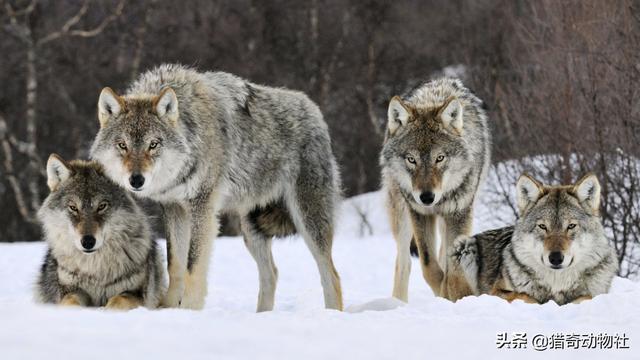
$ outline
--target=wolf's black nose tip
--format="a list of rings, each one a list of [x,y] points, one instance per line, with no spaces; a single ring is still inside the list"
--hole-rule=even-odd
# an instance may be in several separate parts
[[[558,251],[554,251],[549,254],[549,261],[552,265],[557,266],[561,265],[564,259],[564,257],[562,253]]]
[[[430,191],[425,191],[427,192],[423,192],[420,196],[420,199],[424,205],[430,205],[434,202],[435,198],[435,194],[434,193]]]
[[[130,184],[133,188],[137,189],[141,188],[144,184],[145,180],[144,176],[140,174],[133,174],[129,179]]]
[[[81,243],[82,247],[86,250],[92,250],[96,243],[96,240],[94,236],[90,235],[84,235],[81,239]]]

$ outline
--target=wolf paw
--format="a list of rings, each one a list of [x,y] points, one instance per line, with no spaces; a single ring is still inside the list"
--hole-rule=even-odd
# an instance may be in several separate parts
[[[183,309],[200,310],[204,308],[206,294],[195,292],[186,292],[184,296],[180,302],[179,307]]]
[[[478,251],[477,243],[475,238],[465,236],[461,236],[454,242],[453,249],[453,255],[459,262],[462,266],[469,265],[476,262]]]
[[[124,311],[131,310],[138,307],[142,305],[141,299],[132,296],[124,295],[118,295],[109,299],[105,307],[106,308],[112,310],[119,310]]]
[[[466,236],[459,236],[453,244],[452,256],[455,264],[459,266],[464,274],[467,282],[473,291],[477,293],[478,287],[477,287],[478,265],[477,267],[478,248],[477,243],[475,238]]]
[[[183,289],[178,289],[175,287],[170,287],[161,303],[162,307],[169,308],[176,308],[180,307],[184,291]]]

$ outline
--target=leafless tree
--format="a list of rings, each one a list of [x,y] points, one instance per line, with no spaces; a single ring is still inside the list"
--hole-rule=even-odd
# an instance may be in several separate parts
[[[106,27],[121,15],[125,4],[125,0],[119,0],[112,13],[106,16],[96,25],[86,28],[77,28],[78,24],[83,21],[92,3],[90,0],[85,0],[74,15],[68,17],[58,28],[45,30],[36,27],[35,17],[38,9],[38,0],[32,0],[21,7],[15,5],[10,1],[2,1],[3,9],[4,30],[18,40],[23,47],[25,56],[22,62],[25,68],[24,80],[26,84],[24,115],[24,121],[26,129],[25,140],[19,140],[4,118],[0,116],[0,136],[4,158],[4,167],[7,179],[13,191],[19,212],[26,222],[32,223],[36,222],[35,214],[42,200],[41,191],[42,182],[46,174],[43,163],[38,150],[38,111],[37,113],[39,86],[38,62],[42,60],[40,56],[41,49],[51,43],[65,37],[93,38],[101,34]],[[28,158],[26,169],[19,171],[14,163],[14,150]]]

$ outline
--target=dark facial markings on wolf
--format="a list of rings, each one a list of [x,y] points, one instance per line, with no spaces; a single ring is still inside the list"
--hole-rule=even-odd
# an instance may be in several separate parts
[[[94,166],[81,163],[70,164],[71,176],[61,184],[60,188],[50,194],[49,208],[66,215],[77,237],[70,239],[75,242],[79,241],[82,250],[86,253],[94,252],[102,244],[102,240],[98,241],[100,231],[108,220],[113,211],[119,208],[129,208],[131,205],[118,186],[103,176],[100,169]]]
[[[99,135],[103,139],[95,143],[103,145],[92,150],[96,159],[106,156],[115,156],[120,161],[106,161],[110,164],[108,170],[116,180],[129,190],[137,192],[142,191],[159,191],[158,186],[162,186],[164,180],[156,168],[159,159],[176,159],[176,157],[166,157],[173,152],[181,153],[186,150],[185,140],[180,132],[175,131],[176,123],[158,115],[156,107],[156,97],[128,98],[122,97],[121,102],[121,111],[113,114],[105,121]],[[185,166],[182,159],[171,164],[180,168]]]
[[[590,217],[574,194],[566,188],[547,188],[544,193],[531,208],[522,215],[529,218],[529,231],[538,241],[542,242],[544,251],[541,261],[549,264],[553,269],[559,269],[570,265],[573,259],[568,263],[564,260],[566,254],[583,229],[582,224],[586,224]]]

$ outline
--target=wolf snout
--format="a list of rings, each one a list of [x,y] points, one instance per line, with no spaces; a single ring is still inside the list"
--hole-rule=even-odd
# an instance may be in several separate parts
[[[87,252],[92,251],[96,243],[96,238],[92,235],[84,235],[81,239],[81,244],[85,252]]]
[[[433,192],[429,191],[424,191],[426,192],[422,192],[419,197],[422,203],[426,205],[430,205],[434,202],[435,198],[435,194]]]
[[[145,178],[143,175],[139,174],[134,174],[130,176],[129,181],[130,185],[135,189],[139,189],[143,186],[145,182]]]
[[[559,251],[554,251],[549,254],[548,258],[551,265],[555,268],[560,268],[564,260],[564,255]]]

